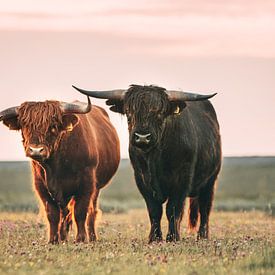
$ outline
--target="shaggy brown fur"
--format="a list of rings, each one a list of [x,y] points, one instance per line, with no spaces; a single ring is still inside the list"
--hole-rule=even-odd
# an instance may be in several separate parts
[[[17,117],[8,118],[3,120],[5,125],[14,130],[21,130],[26,155],[32,157],[32,170],[34,187],[45,210],[49,225],[49,243],[55,243],[66,240],[74,215],[77,227],[76,241],[81,242],[87,240],[86,225],[88,230],[88,236],[90,241],[96,240],[95,224],[97,213],[97,202],[100,190],[108,183],[116,171],[120,160],[119,141],[115,130],[110,121],[106,111],[94,105],[90,113],[78,115],[62,113],[59,101],[46,101],[44,102],[25,102],[19,108]],[[38,149],[39,154],[35,156],[30,153]]]
[[[26,127],[26,133],[30,136],[31,134],[39,136],[38,140],[42,140],[46,135],[50,127],[59,127],[62,123],[62,112],[60,107],[60,103],[57,101],[47,101],[43,102],[26,102],[22,104],[19,108],[18,115],[18,120],[21,127]]]

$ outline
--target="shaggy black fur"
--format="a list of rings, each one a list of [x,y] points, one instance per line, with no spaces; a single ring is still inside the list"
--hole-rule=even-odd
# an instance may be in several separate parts
[[[112,105],[111,110],[127,115],[128,119],[129,133],[130,138],[129,151],[131,161],[135,174],[136,183],[146,202],[151,222],[151,231],[149,237],[149,242],[162,240],[160,221],[162,216],[162,204],[166,202],[166,215],[169,222],[169,228],[166,241],[176,241],[180,239],[180,224],[182,219],[184,204],[186,197],[190,197],[189,226],[192,228],[196,226],[198,217],[200,216],[200,225],[197,238],[208,238],[208,224],[213,198],[215,182],[221,166],[221,145],[219,127],[215,111],[209,100],[193,102],[170,102],[164,88],[153,86],[146,86],[132,85],[128,90],[123,101],[108,100],[107,104]],[[150,133],[151,137],[150,144],[140,147],[135,144],[135,133],[145,134]]]

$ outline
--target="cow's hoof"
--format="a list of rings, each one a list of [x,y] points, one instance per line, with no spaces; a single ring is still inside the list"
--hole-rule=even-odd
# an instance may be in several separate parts
[[[162,237],[152,237],[154,238],[149,238],[148,244],[149,242],[149,244],[154,243],[159,243],[163,241]]]
[[[149,236],[149,240],[148,242],[149,244],[155,242],[162,242],[163,240],[161,231],[157,232],[155,232],[150,234]]]
[[[60,232],[60,238],[61,242],[66,242],[68,238],[68,233],[66,232]]]
[[[93,242],[97,241],[97,236],[95,234],[91,234],[90,236],[89,234],[89,242]]]
[[[59,244],[59,240],[57,239],[55,239],[51,240],[51,238],[48,242],[48,244],[56,245]]]
[[[180,236],[177,234],[167,234],[166,241],[167,242],[175,242],[180,240]]]
[[[208,239],[208,234],[209,236],[208,232],[208,228],[205,226],[201,227],[200,226],[197,236],[197,240],[204,239]]]
[[[75,240],[76,244],[77,243],[85,242],[86,236],[84,235],[78,235]]]
[[[197,240],[204,240],[202,239],[207,240],[208,238],[208,234],[205,232],[198,232],[197,236]]]

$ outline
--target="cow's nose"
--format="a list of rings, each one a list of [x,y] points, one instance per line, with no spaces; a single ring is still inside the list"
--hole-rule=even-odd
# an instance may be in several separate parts
[[[31,154],[34,155],[40,155],[44,150],[44,148],[42,147],[36,147],[38,148],[32,147],[30,145],[29,149]]]
[[[45,155],[46,154],[46,150],[45,150],[44,146],[30,146],[28,147],[28,151],[27,153],[29,157],[41,157]]]
[[[135,137],[135,142],[138,144],[149,144],[151,139],[151,135],[150,133],[146,134],[140,134],[136,132],[134,133]]]

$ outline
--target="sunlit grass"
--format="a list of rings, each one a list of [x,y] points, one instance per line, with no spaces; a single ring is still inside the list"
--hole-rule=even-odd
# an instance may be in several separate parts
[[[187,234],[186,229],[186,221],[183,222],[182,231],[182,241],[174,243],[147,244],[147,236],[149,232],[149,224],[146,210],[133,210],[126,214],[103,214],[98,226],[99,241],[95,243],[76,244],[73,242],[74,232],[71,233],[68,243],[57,245],[47,245],[46,228],[37,215],[28,213],[1,213],[0,230],[0,273],[17,274],[134,274],[274,274],[274,259],[275,255],[274,240],[275,220],[260,212],[239,213],[223,212],[214,212],[211,216],[211,239],[197,242],[195,234]],[[167,231],[167,223],[163,218],[163,233]]]

